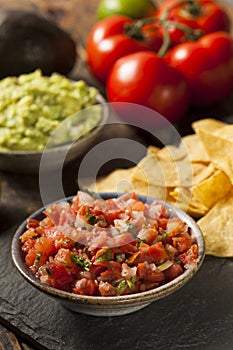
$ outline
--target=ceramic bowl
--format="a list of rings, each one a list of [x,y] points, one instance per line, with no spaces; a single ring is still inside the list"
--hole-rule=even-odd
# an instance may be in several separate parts
[[[183,211],[163,201],[159,201],[165,204],[169,212],[177,216],[182,220],[186,222],[190,229],[191,236],[196,240],[199,249],[197,265],[197,269],[193,270],[185,270],[184,273],[173,280],[161,286],[151,290],[128,295],[110,297],[77,295],[73,293],[62,291],[44,284],[33,275],[30,270],[25,264],[23,254],[21,250],[21,244],[19,238],[26,229],[26,221],[23,222],[14,235],[12,242],[11,252],[13,261],[20,274],[39,291],[43,292],[49,296],[54,298],[64,306],[73,311],[85,314],[100,316],[116,316],[131,313],[143,308],[161,298],[163,298],[176,291],[190,281],[200,268],[204,259],[205,253],[205,247],[203,235],[195,221]],[[36,212],[30,217],[35,219],[40,220],[44,217],[43,213],[44,207]],[[121,195],[116,193],[100,193],[102,198],[107,199]],[[139,199],[150,204],[154,199],[149,197],[138,195]],[[71,197],[64,199],[70,201]]]
[[[70,143],[46,149],[46,161],[48,165],[48,170],[54,170],[60,166],[60,158],[62,154],[66,154],[64,165],[70,163],[75,159],[83,155],[89,148],[95,144],[95,140],[99,135],[104,125],[106,124],[109,117],[109,109],[105,99],[101,94],[98,94],[96,98],[96,104],[100,104],[102,117],[99,123],[92,129],[90,133],[79,139],[71,145]],[[17,173],[28,174],[35,174],[39,172],[40,163],[43,153],[42,151],[12,151],[0,151],[0,169],[6,171]]]

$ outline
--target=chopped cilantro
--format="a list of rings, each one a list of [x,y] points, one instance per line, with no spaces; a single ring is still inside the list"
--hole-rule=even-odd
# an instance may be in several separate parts
[[[88,252],[88,247],[84,247],[83,250],[83,251],[86,255]]]
[[[161,235],[163,240],[165,240],[167,237],[167,233],[163,232],[165,233],[161,233],[163,234]]]
[[[178,264],[181,265],[181,261],[179,257],[174,257],[174,261]]]
[[[119,294],[127,287],[127,283],[126,280],[123,280],[118,284],[117,289],[117,293]]]
[[[71,261],[75,263],[79,268],[83,268],[87,271],[89,271],[90,267],[92,263],[88,260],[85,259],[81,256],[76,255],[73,253],[71,253],[70,257]]]
[[[36,239],[41,237],[41,235],[42,234],[38,233],[32,237],[32,239]]]
[[[34,261],[34,265],[33,263],[34,266],[41,261],[40,260],[42,254],[41,253],[37,253],[36,256],[35,260]]]
[[[135,283],[137,279],[136,275],[135,275],[130,278],[132,279],[127,279],[126,281],[130,289],[134,289],[135,287]]]
[[[126,280],[127,283],[130,289],[133,289],[135,287],[134,283],[130,280]]]
[[[113,260],[112,259],[112,249],[107,249],[109,250],[106,250],[103,254],[96,258],[96,262],[107,261]]]
[[[135,287],[136,275],[131,278],[132,279],[123,280],[118,284],[117,289],[117,293],[120,294],[122,293],[127,286],[131,289],[134,289]]]
[[[116,261],[120,263],[124,262],[125,260],[125,253],[118,253],[120,254],[116,254]]]
[[[89,207],[86,211],[85,215],[88,220],[88,223],[92,225],[95,225],[97,222],[96,216],[92,215],[90,212]]]
[[[46,266],[46,273],[49,275],[47,276],[51,276],[51,271],[49,266]]]
[[[145,239],[141,239],[137,238],[136,243],[136,247],[139,248],[141,243],[146,243],[146,240]]]
[[[133,283],[135,283],[137,279],[137,276],[135,274],[131,279]]]

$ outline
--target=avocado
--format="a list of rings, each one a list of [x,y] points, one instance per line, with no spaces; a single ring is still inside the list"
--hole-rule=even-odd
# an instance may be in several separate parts
[[[53,22],[42,16],[35,13],[23,11],[18,11],[10,10],[1,14],[0,27],[0,79],[9,76],[17,76],[24,73],[28,73],[32,72],[36,69],[40,69],[44,75],[51,75],[52,72],[57,72],[65,75],[70,72],[74,65],[77,58],[76,51],[76,46],[74,41],[69,34],[59,27]]]

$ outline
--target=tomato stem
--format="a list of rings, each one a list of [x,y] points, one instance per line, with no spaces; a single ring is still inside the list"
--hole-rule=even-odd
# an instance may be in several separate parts
[[[168,25],[165,25],[164,28],[164,32],[163,41],[162,45],[157,53],[158,56],[160,57],[164,57],[164,55],[165,55],[167,51],[170,46],[171,42],[170,36],[169,29]]]
[[[124,32],[130,37],[136,40],[142,40],[144,39],[143,30],[143,26],[145,26],[147,24],[159,23],[162,21],[158,18],[154,17],[150,17],[142,19],[136,21],[132,24],[129,24],[127,23],[124,28]]]
[[[125,33],[132,38],[136,40],[144,40],[143,28],[146,24],[150,24],[157,23],[164,31],[163,38],[163,42],[157,54],[158,56],[163,57],[171,46],[171,40],[169,30],[169,28],[176,28],[180,30],[185,34],[186,38],[190,41],[194,41],[200,38],[204,33],[201,29],[193,29],[187,25],[169,19],[169,14],[172,9],[183,4],[188,5],[182,10],[186,16],[196,16],[200,15],[201,11],[201,4],[197,3],[196,0],[178,0],[177,2],[167,8],[162,14],[161,18],[153,17],[149,17],[137,20],[132,24],[126,24],[125,29]],[[159,27],[155,28],[158,29]]]
[[[164,32],[163,43],[157,54],[158,56],[162,57],[165,55],[169,48],[171,44],[171,42],[169,30],[170,27],[174,27],[182,31],[186,34],[188,40],[191,41],[195,41],[201,37],[204,33],[201,29],[193,29],[188,26],[174,21],[170,21],[166,20],[163,25],[164,29]]]
[[[191,41],[195,41],[201,37],[205,33],[200,29],[193,29],[186,25],[178,22],[166,19],[161,19],[154,17],[149,17],[151,18],[146,18],[138,20],[132,24],[126,24],[125,29],[125,33],[132,38],[136,40],[144,40],[143,30],[143,26],[149,24],[158,23],[164,31],[163,38],[163,42],[158,52],[158,56],[163,57],[169,49],[171,44],[171,40],[169,30],[172,26],[180,30],[185,33],[187,40]]]

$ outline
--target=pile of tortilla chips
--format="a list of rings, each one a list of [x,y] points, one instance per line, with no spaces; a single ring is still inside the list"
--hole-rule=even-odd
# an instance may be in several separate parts
[[[206,254],[224,257],[233,257],[233,138],[233,125],[224,123],[213,119],[203,119],[192,124],[194,134],[183,137],[178,147],[170,145],[160,149],[152,146],[148,147],[147,154],[135,167],[128,169],[117,169],[107,176],[98,180],[90,189],[100,192],[110,191],[117,192],[123,192],[134,191],[139,194],[149,195],[166,201],[182,209],[198,220],[199,225],[204,235],[206,244]]]

